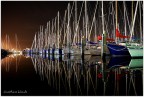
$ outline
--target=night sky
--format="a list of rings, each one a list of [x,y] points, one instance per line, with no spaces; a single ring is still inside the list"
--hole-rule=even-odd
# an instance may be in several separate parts
[[[16,43],[15,42],[15,34],[17,34],[21,49],[24,49],[28,47],[30,48],[34,37],[35,33],[39,31],[40,25],[46,26],[47,22],[50,21],[56,17],[58,11],[60,12],[60,16],[63,17],[64,13],[64,12],[67,8],[69,2],[72,4],[74,2],[67,1],[1,1],[1,28],[2,42],[5,38],[6,34],[10,36],[10,40],[11,44],[13,47],[14,48]],[[131,2],[126,2],[126,3],[128,10],[129,17],[130,19],[131,11]],[[107,11],[108,7],[107,9],[106,6],[108,6],[109,2],[107,3],[105,2],[104,8],[105,6],[105,11]],[[122,2],[119,2],[119,8],[121,8],[122,4]],[[95,5],[94,1],[93,3],[92,1],[90,7]],[[93,13],[92,9],[94,10],[94,8],[92,8],[89,12]],[[122,22],[122,18],[118,18],[120,19],[118,20]],[[78,5],[79,8],[82,5]],[[100,23],[101,21],[101,16],[100,18]],[[99,7],[100,9],[101,11],[101,7]],[[133,3],[136,4],[136,2]],[[136,22],[139,23],[139,21]],[[120,15],[119,17],[121,17]],[[137,18],[139,18],[138,16]],[[123,23],[122,24],[123,26]]]
[[[1,25],[2,31],[1,29],[2,40],[5,39],[6,34],[8,34],[10,36],[11,44],[14,45],[15,43],[15,34],[17,34],[20,45],[21,48],[23,49],[27,47],[31,47],[32,42],[35,34],[35,32],[39,31],[40,25],[46,25],[47,22],[57,16],[57,12],[60,11],[60,15],[62,12],[63,14],[66,8],[67,8],[68,2],[64,1],[46,1],[48,2],[42,1],[2,1],[1,4]]]

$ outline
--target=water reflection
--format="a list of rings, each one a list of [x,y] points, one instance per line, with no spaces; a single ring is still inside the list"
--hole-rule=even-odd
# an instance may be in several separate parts
[[[61,93],[61,86],[65,90],[67,95],[92,95],[97,95],[97,89],[99,89],[98,85],[96,84],[100,83],[96,80],[100,80],[103,81],[103,95],[107,95],[107,85],[109,85],[109,78],[110,76],[114,76],[113,80],[114,82],[114,94],[112,95],[120,95],[119,92],[119,85],[121,78],[128,75],[129,72],[129,83],[132,83],[133,88],[134,87],[135,87],[134,84],[132,76],[133,76],[135,71],[131,69],[134,63],[135,65],[136,63],[136,59],[139,63],[138,62],[136,66],[140,67],[141,66],[140,70],[142,70],[142,59],[137,59],[121,58],[123,59],[115,58],[108,59],[110,58],[108,58],[104,60],[101,60],[101,57],[93,56],[94,57],[89,56],[85,56],[84,59],[81,59],[81,56],[72,56],[71,58],[67,58],[64,56],[62,56],[62,60],[58,60],[61,58],[56,56],[56,58],[51,58],[51,56],[44,59],[43,58],[42,56],[37,56],[37,55],[32,57],[33,63],[36,71],[36,73],[37,71],[43,80],[45,76],[47,78],[48,82],[49,85],[58,89],[59,93]],[[135,88],[134,88],[135,94],[133,95],[137,95]],[[75,94],[75,88],[77,91],[77,93]],[[124,80],[128,80],[128,79],[126,76],[126,79]],[[130,94],[126,92],[126,95]],[[130,88],[131,84],[128,85]],[[51,60],[47,60],[47,58],[49,59]],[[124,68],[125,65],[125,70]],[[119,67],[124,67],[122,68]]]
[[[72,57],[64,56],[57,56],[53,57],[53,56],[34,55],[28,56],[30,55],[25,55],[26,58],[31,58],[33,66],[35,71],[40,77],[41,81],[47,80],[47,85],[59,92],[56,94],[57,92],[53,93],[53,95],[113,95],[111,96],[118,95],[142,95],[143,87],[142,88],[143,83],[142,78],[143,80],[143,74],[142,76],[143,68],[143,59],[139,59],[119,58],[112,58],[108,57],[107,56],[105,60],[100,59],[102,58],[98,56],[84,56],[84,58],[81,58],[81,56],[70,56]],[[10,60],[11,61],[17,58],[17,57]],[[2,61],[7,60],[6,58]],[[4,63],[2,64],[6,64],[8,63]]]
[[[1,66],[5,67],[5,69],[8,73],[9,72],[9,68],[12,66],[15,67],[15,71],[17,72],[18,68],[19,63],[20,65],[20,60],[22,55],[20,54],[10,54],[5,57],[6,58],[1,59]],[[14,65],[16,66],[13,66]]]

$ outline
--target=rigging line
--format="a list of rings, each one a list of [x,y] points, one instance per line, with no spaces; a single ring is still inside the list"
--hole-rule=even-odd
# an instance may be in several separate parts
[[[96,6],[95,4],[95,10],[93,15],[93,19],[90,30],[89,39],[92,31],[92,29],[94,22],[95,19],[96,21],[95,16],[95,15],[97,11],[96,12],[98,3],[98,1]]]
[[[76,27],[76,32],[78,31],[79,23],[81,18],[82,10],[84,3],[83,1],[82,6],[80,12],[80,13]],[[74,38],[75,38],[77,33],[76,34],[75,32]],[[74,42],[73,43],[74,45]]]
[[[134,18],[130,32],[130,37],[129,41],[132,41],[132,35],[134,35],[134,28],[136,16],[138,6],[139,2],[138,0],[136,6],[134,17]]]
[[[74,7],[74,1],[71,9],[70,12],[69,23],[72,15],[72,12]]]

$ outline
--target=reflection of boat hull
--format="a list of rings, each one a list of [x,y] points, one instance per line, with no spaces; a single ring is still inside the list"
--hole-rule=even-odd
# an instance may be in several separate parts
[[[129,57],[125,57],[121,58],[117,57],[112,57],[109,62],[108,67],[109,68],[115,67],[128,66],[130,62],[131,58]]]
[[[109,50],[111,55],[117,57],[126,56],[130,56],[130,54],[126,46],[119,45],[115,44],[107,44],[107,46]]]
[[[143,68],[143,59],[132,59],[130,62],[129,67],[130,69],[137,68]]]
[[[81,63],[82,57],[81,55],[74,55],[76,56],[72,55],[74,56],[71,56],[67,57],[69,56],[64,56],[63,61],[65,61],[70,60],[77,63]],[[84,61],[89,61],[91,57],[91,55],[85,55],[84,57]]]

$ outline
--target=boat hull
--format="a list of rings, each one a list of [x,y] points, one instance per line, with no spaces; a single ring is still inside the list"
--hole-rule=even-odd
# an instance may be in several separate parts
[[[128,56],[130,56],[130,54],[126,46],[123,46],[115,44],[107,44],[107,46],[109,50],[111,55],[115,57]]]
[[[132,58],[136,58],[143,57],[143,49],[138,49],[128,48],[130,54]]]

